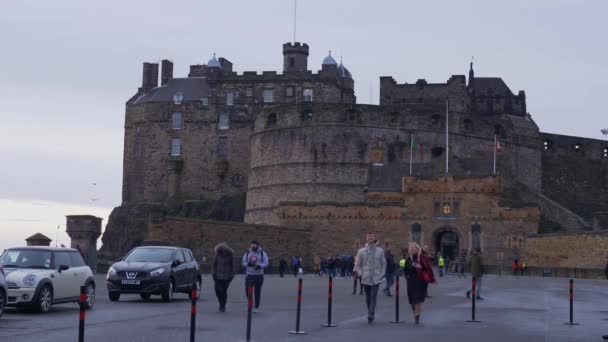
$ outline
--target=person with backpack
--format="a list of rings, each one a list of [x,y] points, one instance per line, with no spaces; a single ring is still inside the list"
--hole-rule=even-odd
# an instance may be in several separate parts
[[[264,270],[268,265],[268,256],[262,249],[258,241],[254,240],[250,242],[250,248],[244,255],[242,259],[242,266],[246,268],[245,289],[247,295],[248,287],[253,286],[254,290],[255,306],[253,310],[254,314],[260,312],[259,308],[261,300],[261,291],[264,280]]]
[[[215,292],[219,303],[219,312],[225,312],[227,300],[228,288],[235,275],[234,264],[234,252],[225,241],[215,246],[215,256],[212,269],[212,277],[214,281]]]
[[[292,270],[294,277],[297,277],[300,266],[300,260],[298,256],[294,256],[291,263]]]

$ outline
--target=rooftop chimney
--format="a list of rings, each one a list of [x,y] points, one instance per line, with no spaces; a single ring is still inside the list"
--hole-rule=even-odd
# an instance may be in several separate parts
[[[161,65],[162,69],[161,70],[161,86],[163,86],[167,84],[169,80],[173,78],[173,64],[171,61],[164,59],[166,60],[162,60]]]

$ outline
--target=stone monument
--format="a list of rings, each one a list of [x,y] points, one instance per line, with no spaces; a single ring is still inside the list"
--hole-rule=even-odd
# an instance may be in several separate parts
[[[79,250],[86,264],[89,266],[95,271],[97,262],[97,252],[96,243],[101,233],[102,218],[97,217],[90,215],[67,215],[67,226],[66,231],[71,239],[71,247]]]

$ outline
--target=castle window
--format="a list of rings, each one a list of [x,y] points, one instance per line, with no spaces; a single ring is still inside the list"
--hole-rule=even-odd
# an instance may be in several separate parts
[[[172,138],[171,141],[171,147],[170,152],[171,156],[181,156],[181,139],[179,138]]]
[[[294,93],[294,88],[290,86],[286,87],[286,96],[289,97],[293,97]]]
[[[472,225],[471,229],[472,247],[474,250],[479,249],[481,249],[481,229],[480,224],[476,223]]]
[[[434,126],[438,126],[440,121],[440,116],[436,114],[431,116],[431,125]]]
[[[310,112],[303,112],[301,116],[302,121],[304,122],[308,121],[312,121],[313,117],[313,114]]]
[[[253,95],[253,88],[251,87],[247,87],[246,90],[246,97],[252,97]]]
[[[229,114],[227,113],[220,113],[219,116],[218,125],[218,129],[221,130],[228,130],[229,128],[230,123],[229,122]]]
[[[463,126],[464,130],[469,131],[472,129],[473,124],[472,120],[468,119],[464,119],[463,122]]]
[[[303,92],[304,101],[307,102],[312,102],[313,100],[313,89],[304,89]]]
[[[174,94],[173,98],[174,104],[179,105],[180,105],[183,99],[183,96],[181,92],[178,92]]]
[[[289,59],[289,66],[293,68],[295,65],[295,58],[291,57]]]
[[[220,136],[218,139],[218,143],[217,150],[218,156],[223,158],[228,156],[228,138],[224,136]]]
[[[202,97],[201,100],[201,104],[204,106],[208,106],[208,97]]]
[[[552,148],[553,143],[552,140],[548,139],[546,139],[543,144],[543,146],[544,150],[548,150]]]
[[[445,149],[444,147],[434,147],[431,149],[431,153],[432,157],[436,158],[441,156],[443,153]]]
[[[578,143],[576,143],[573,148],[574,148],[575,153],[576,152],[580,152],[582,149],[582,144]]]
[[[277,116],[275,113],[271,113],[267,118],[266,127],[273,127],[276,125],[277,121]]]
[[[242,185],[242,177],[240,174],[236,174],[232,176],[231,181],[232,185],[236,187],[241,187]]]
[[[608,158],[608,147],[604,147],[603,150],[603,158]]]
[[[230,92],[226,94],[226,105],[230,106],[234,105],[234,93]]]
[[[274,101],[273,90],[271,89],[267,89],[263,91],[263,102],[266,103],[273,103]]]
[[[171,122],[172,122],[171,126],[173,130],[178,130],[182,129],[182,113],[180,112],[173,112],[172,114],[172,118]]]
[[[421,225],[418,223],[414,223],[412,226],[412,241],[417,243],[420,244],[421,240]]]

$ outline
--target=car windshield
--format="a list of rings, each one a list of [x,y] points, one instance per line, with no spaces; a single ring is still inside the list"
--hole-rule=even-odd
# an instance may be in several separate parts
[[[136,248],[127,255],[123,260],[127,262],[171,262],[172,258],[173,250],[165,248]]]
[[[15,268],[25,268],[46,269],[50,269],[51,265],[51,252],[49,251],[25,249],[13,249],[11,250],[6,250],[0,257],[0,263],[3,267],[8,268],[14,267]]]

